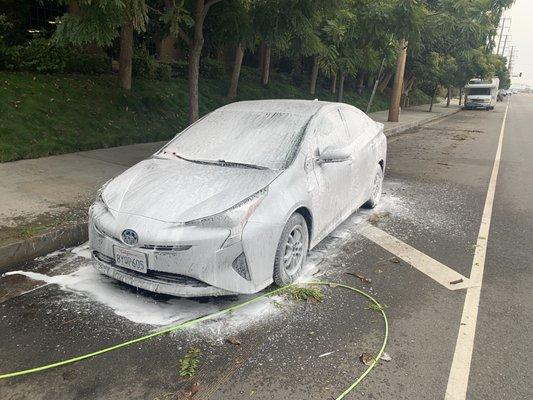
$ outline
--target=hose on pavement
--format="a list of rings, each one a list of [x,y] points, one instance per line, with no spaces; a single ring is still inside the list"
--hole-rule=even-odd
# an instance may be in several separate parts
[[[237,310],[259,301],[270,296],[276,295],[286,289],[286,286],[260,295],[231,307],[194,319],[183,322],[161,329],[149,334],[89,353],[57,362],[28,369],[8,373],[0,374],[0,380],[10,378],[28,375],[85,360],[94,357],[159,336],[175,331],[182,330],[202,322],[213,319]],[[307,285],[319,285],[343,288],[358,294],[370,300],[375,307],[371,307],[380,313],[384,323],[384,337],[381,347],[364,372],[335,399],[339,400],[345,398],[374,368],[382,355],[386,346],[388,338],[388,321],[382,305],[369,294],[363,291],[353,287],[339,283],[318,281],[304,283]]]

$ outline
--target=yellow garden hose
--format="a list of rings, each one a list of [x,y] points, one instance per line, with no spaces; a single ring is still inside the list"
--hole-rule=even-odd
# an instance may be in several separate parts
[[[176,324],[149,334],[89,353],[57,362],[37,367],[8,373],[0,374],[0,380],[14,377],[27,375],[74,363],[106,353],[168,333],[175,331],[184,329],[204,321],[210,320],[228,313],[235,311],[265,298],[276,294],[284,290],[287,287],[281,287],[231,307],[194,319]],[[364,379],[375,366],[384,352],[388,337],[388,321],[382,306],[369,294],[358,289],[344,284],[329,282],[318,281],[305,283],[308,285],[326,285],[332,287],[338,287],[350,290],[363,296],[369,300],[375,305],[375,309],[381,313],[384,323],[384,337],[382,345],[378,353],[374,358],[366,370],[348,387],[337,397],[337,400],[343,399],[348,394]]]

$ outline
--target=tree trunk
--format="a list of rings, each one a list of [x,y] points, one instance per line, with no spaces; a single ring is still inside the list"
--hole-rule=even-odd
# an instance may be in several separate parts
[[[431,100],[430,105],[429,112],[432,112],[433,104],[434,104],[434,100],[436,96],[438,88],[438,86],[439,85],[435,84]]]
[[[259,61],[258,59],[259,70],[262,76],[264,61],[265,46],[264,42],[261,42],[259,48]]]
[[[360,71],[356,79],[356,91],[358,94],[362,94],[364,87],[364,82],[366,74],[364,71]]]
[[[313,96],[316,92],[316,85],[318,76],[319,68],[319,58],[316,54],[313,58],[313,63],[310,80],[309,93]]]
[[[404,76],[407,53],[407,42],[404,38],[400,42],[400,52],[398,57],[395,76],[392,95],[391,96],[391,102],[389,110],[388,121],[391,122],[399,122],[400,105],[402,90],[403,80]]]
[[[232,74],[231,79],[230,87],[228,96],[228,100],[231,102],[235,100],[237,95],[237,91],[242,61],[244,53],[243,48],[241,44],[236,46],[235,57]]]
[[[463,89],[461,86],[459,93],[459,106],[463,105],[462,104],[463,90]]]
[[[262,85],[267,86],[269,82],[270,65],[271,59],[271,47],[265,45],[263,60],[262,72],[261,81]]]
[[[339,89],[337,95],[337,100],[338,102],[342,102],[343,100],[344,89],[345,73],[344,71],[340,70],[339,73]]]
[[[132,21],[128,21],[123,24],[121,28],[120,37],[119,73],[118,75],[119,81],[119,86],[130,91],[132,83],[132,68],[133,46],[133,31],[134,29]]]
[[[334,94],[336,93],[337,85],[337,74],[335,73],[333,73],[331,85],[331,93]]]
[[[188,84],[189,84],[189,122],[192,123],[199,119],[199,71],[200,59],[204,41],[203,32],[203,28],[205,16],[205,7],[204,0],[196,0],[196,6],[194,18],[194,36],[191,42],[190,48],[189,59]]]
[[[447,93],[447,100],[446,107],[449,107],[450,105],[451,100],[452,90],[451,86],[448,86]]]
[[[387,87],[393,75],[393,73],[392,71],[388,71],[383,78],[378,87],[378,91],[382,94]]]

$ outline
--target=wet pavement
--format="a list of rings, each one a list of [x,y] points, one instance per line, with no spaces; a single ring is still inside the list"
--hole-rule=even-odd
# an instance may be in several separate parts
[[[465,300],[465,290],[450,290],[365,237],[364,228],[370,223],[468,278],[505,109],[500,102],[494,112],[466,111],[390,139],[384,198],[378,210],[357,212],[311,252],[308,264],[309,278],[340,282],[368,291],[385,305],[390,325],[389,343],[386,349],[392,360],[380,362],[374,371],[346,398],[385,399],[423,399],[444,398]],[[0,399],[188,399],[211,399],[334,399],[367,368],[358,358],[364,351],[375,355],[383,339],[383,323],[379,313],[369,307],[369,301],[339,287],[323,287],[324,302],[299,303],[280,297],[270,298],[220,318],[65,367],[0,382]],[[91,268],[84,246],[37,259],[25,268],[26,276],[17,273],[0,278],[0,373],[37,366],[92,351],[148,333],[165,326],[223,309],[250,297],[184,300],[137,291],[100,275]],[[509,108],[486,261],[467,399],[532,399],[533,387],[528,378],[533,366],[530,344],[532,320],[532,278],[533,188],[531,184],[533,136],[527,119],[533,116],[533,96],[515,95]],[[197,374],[190,378],[180,377],[180,360],[192,346],[201,350]]]

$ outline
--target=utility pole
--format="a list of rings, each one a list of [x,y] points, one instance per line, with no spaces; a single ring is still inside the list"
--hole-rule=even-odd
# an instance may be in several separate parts
[[[407,48],[408,44],[407,40],[403,39],[400,42],[400,52],[398,56],[395,76],[391,98],[391,102],[389,110],[388,119],[389,122],[399,122],[400,105],[405,68],[407,53]]]
[[[502,18],[501,23],[501,27],[500,32],[497,49],[496,54],[500,54],[500,49],[501,41],[503,36],[503,32],[506,27],[506,21],[511,21],[511,19],[509,18]]]
[[[505,36],[504,44],[503,48],[502,53],[501,55],[504,56],[508,38],[512,35],[508,34],[506,35]]]
[[[514,50],[515,46],[511,46],[510,55],[508,62],[508,68],[510,75],[512,75],[512,71],[513,55]]]
[[[366,112],[368,114],[371,108],[373,101],[379,82],[380,82],[383,69],[385,61],[385,58],[383,58],[380,67],[378,75],[374,83],[373,89],[368,103],[367,105]]]

